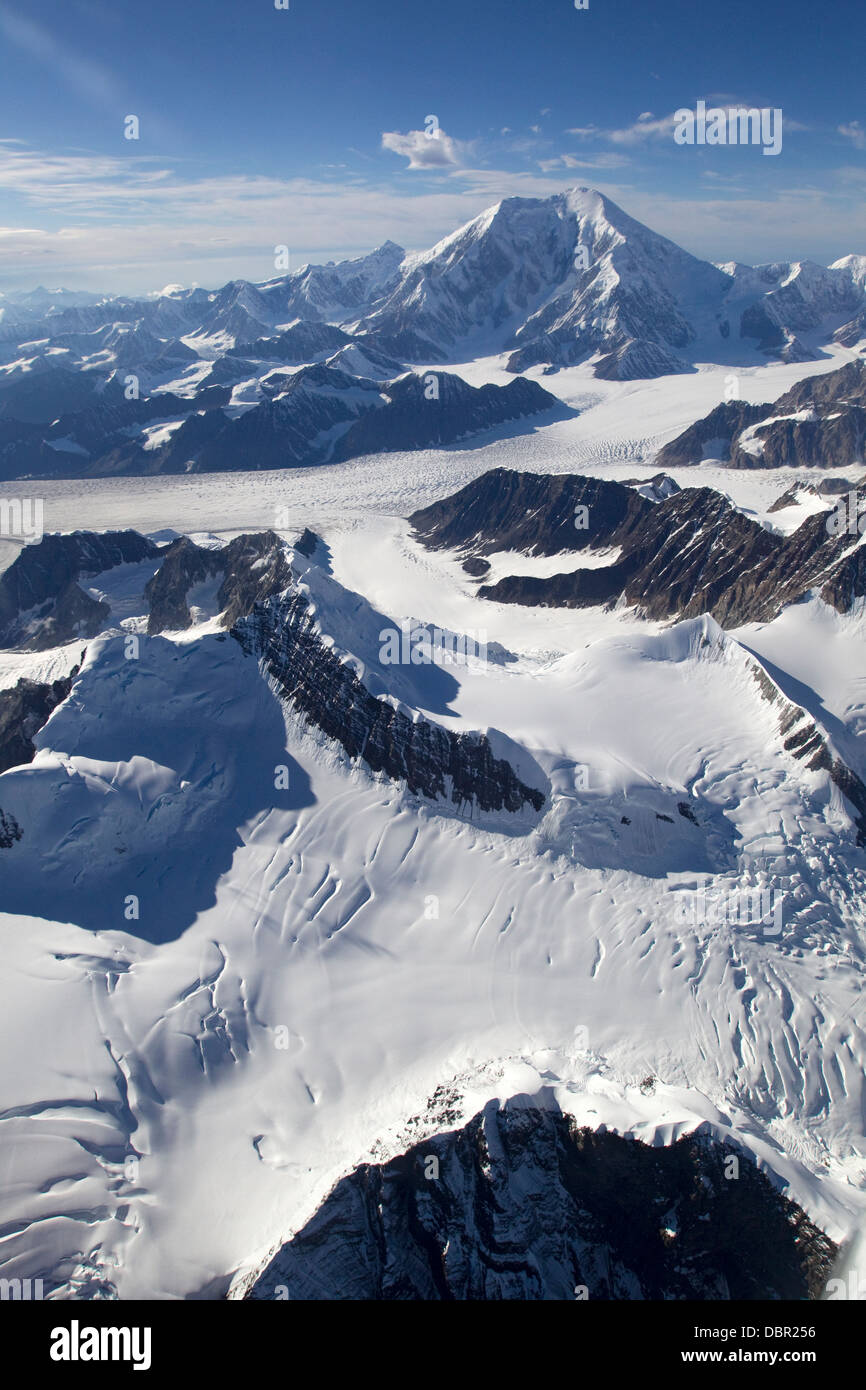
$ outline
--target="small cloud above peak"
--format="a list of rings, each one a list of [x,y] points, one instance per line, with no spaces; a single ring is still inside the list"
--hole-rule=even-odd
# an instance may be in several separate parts
[[[449,167],[453,168],[463,164],[466,146],[449,136],[437,125],[427,130],[415,130],[404,133],[395,131],[381,133],[382,148],[407,158],[409,170],[432,169]]]

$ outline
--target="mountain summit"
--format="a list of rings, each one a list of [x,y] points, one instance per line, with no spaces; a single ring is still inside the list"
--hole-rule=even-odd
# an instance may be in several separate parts
[[[694,361],[758,360],[756,352],[798,361],[820,357],[819,345],[843,321],[839,334],[862,336],[863,322],[845,323],[866,311],[862,257],[849,256],[824,269],[807,262],[753,268],[731,263],[720,267],[697,258],[629,216],[618,204],[591,188],[576,187],[544,199],[508,198],[480,215],[426,252],[407,257],[396,289],[361,323],[362,330],[379,335],[391,350],[411,356],[421,338],[446,354],[465,356],[509,350],[508,369],[518,372],[537,364],[572,365],[597,352],[596,375],[622,379],[689,371]],[[797,339],[800,332],[814,335],[808,344]]]
[[[575,188],[545,199],[506,198],[426,252],[406,258],[399,286],[361,326],[385,339],[392,350],[408,354],[420,335],[447,351],[478,353],[513,348],[508,367],[515,372],[538,363],[571,364],[594,352],[628,354],[618,359],[625,371],[601,370],[604,375],[657,375],[687,367],[675,354],[711,326],[731,285],[731,277],[639,224],[608,198],[590,188]],[[641,353],[651,372],[631,370]]]

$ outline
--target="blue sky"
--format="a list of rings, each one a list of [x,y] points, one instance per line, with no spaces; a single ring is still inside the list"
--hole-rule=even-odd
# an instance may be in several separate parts
[[[866,252],[866,104],[862,74],[866,19],[864,0],[836,0],[825,9],[803,0],[591,0],[578,12],[571,0],[367,0],[291,0],[287,11],[268,0],[0,0],[0,291],[45,283],[139,293],[172,282],[216,285],[238,275],[261,280],[272,274],[274,245],[289,245],[292,266],[365,252],[389,237],[410,249],[424,248],[505,195],[543,196],[573,183],[599,187],[642,221],[710,260],[833,259],[850,251]],[[784,139],[778,158],[751,147],[681,148],[672,139],[672,113],[697,101],[782,108]],[[132,113],[140,120],[140,139],[124,139],[124,118]],[[439,139],[425,138],[425,118],[438,117]]]

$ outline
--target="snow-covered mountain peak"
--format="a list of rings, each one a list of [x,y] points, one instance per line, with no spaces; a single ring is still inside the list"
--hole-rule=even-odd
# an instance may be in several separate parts
[[[841,270],[849,273],[853,282],[862,287],[866,281],[866,255],[858,254],[849,254],[832,263],[829,268],[832,271]]]

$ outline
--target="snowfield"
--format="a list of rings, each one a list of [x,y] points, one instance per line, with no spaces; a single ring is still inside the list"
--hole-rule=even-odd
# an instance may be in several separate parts
[[[145,533],[207,534],[215,546],[242,532],[275,528],[291,540],[307,525],[324,537],[328,561],[303,575],[321,630],[376,692],[452,730],[482,730],[528,783],[549,793],[542,813],[459,815],[451,803],[424,801],[368,770],[284,707],[256,664],[215,622],[215,586],[191,594],[201,623],[187,632],[147,638],[143,589],[155,564],[125,565],[87,582],[113,605],[112,625],[98,638],[45,653],[0,653],[0,685],[66,674],[88,648],[75,688],[38,736],[35,762],[0,776],[0,806],[25,829],[0,886],[0,1008],[7,1065],[0,1076],[0,1259],[4,1276],[42,1277],[58,1297],[178,1298],[240,1296],[269,1254],[308,1220],[339,1177],[367,1158],[380,1162],[443,1126],[432,1096],[444,1087],[463,1122],[491,1098],[550,1091],[580,1121],[663,1144],[696,1127],[742,1144],[836,1241],[850,1238],[866,1219],[866,1006],[863,1001],[865,851],[856,847],[851,808],[826,776],[793,759],[754,674],[755,662],[856,760],[866,719],[866,658],[862,610],[842,616],[814,597],[769,622],[726,633],[709,617],[663,626],[620,610],[537,609],[484,601],[455,554],[422,549],[404,517],[494,467],[648,480],[658,448],[723,399],[729,368],[708,366],[694,374],[628,383],[598,381],[582,366],[537,379],[583,413],[572,419],[456,447],[283,472],[2,484],[0,494],[44,496],[46,530],[133,528]],[[502,645],[504,659],[440,667],[394,666],[383,690],[379,630],[410,618]],[[714,462],[671,471],[681,486],[714,486],[765,525],[782,525],[772,501],[826,470],[734,471]],[[694,920],[695,890],[754,891],[767,884],[784,894],[784,930],[774,937],[758,924]],[[856,356],[838,348],[826,362],[738,369],[739,396],[757,403]],[[559,573],[579,562],[496,555],[492,575]],[[508,382],[501,357],[454,368],[472,384]],[[125,659],[124,635],[139,633],[140,659]]]

